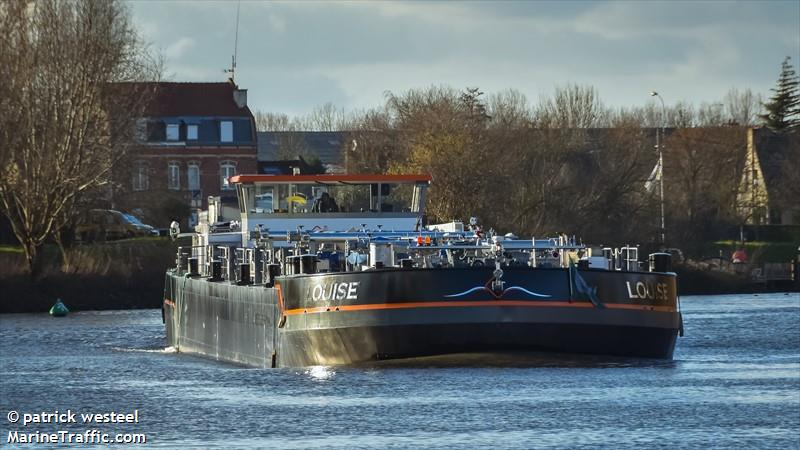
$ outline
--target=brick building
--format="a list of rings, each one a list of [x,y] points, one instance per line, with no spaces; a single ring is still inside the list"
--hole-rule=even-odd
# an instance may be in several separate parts
[[[137,122],[137,147],[131,152],[124,170],[117,172],[117,188],[114,194],[114,203],[117,208],[136,212],[156,226],[165,226],[171,219],[187,217],[189,211],[206,208],[208,196],[221,196],[224,200],[235,200],[235,191],[226,180],[236,173],[257,173],[257,146],[255,120],[247,104],[247,91],[230,82],[218,83],[187,83],[165,82],[153,83],[153,99],[146,109],[145,116]]]

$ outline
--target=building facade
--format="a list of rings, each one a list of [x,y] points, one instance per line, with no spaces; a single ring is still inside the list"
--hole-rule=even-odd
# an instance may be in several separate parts
[[[153,98],[146,109],[145,116],[138,120],[136,130],[137,146],[130,154],[123,174],[117,176],[118,189],[114,196],[114,202],[119,208],[136,212],[157,226],[163,226],[171,220],[183,219],[200,209],[206,208],[208,196],[221,196],[223,201],[235,199],[235,188],[228,184],[228,178],[239,173],[257,173],[257,149],[255,119],[247,105],[247,90],[239,89],[233,82],[215,83],[183,83],[162,82],[154,83]]]

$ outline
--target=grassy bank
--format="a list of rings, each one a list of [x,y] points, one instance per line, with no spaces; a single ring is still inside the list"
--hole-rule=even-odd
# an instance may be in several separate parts
[[[707,247],[706,254],[714,256],[720,254],[728,258],[739,248],[743,248],[751,260],[758,263],[771,262],[788,262],[796,257],[800,241],[794,242],[778,242],[756,241],[750,241],[743,244],[737,241],[726,240],[728,241],[717,241]]]
[[[86,245],[77,245],[68,250],[70,265],[63,267],[57,247],[45,246],[42,252],[42,273],[33,281],[26,272],[24,255],[14,247],[0,247],[0,290],[3,294],[0,303],[0,313],[47,311],[58,297],[72,310],[155,308],[160,307],[163,292],[164,272],[167,267],[174,265],[175,245],[167,238],[139,238]]]

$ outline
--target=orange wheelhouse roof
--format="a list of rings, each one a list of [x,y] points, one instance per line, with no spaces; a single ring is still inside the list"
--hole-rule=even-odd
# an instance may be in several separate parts
[[[428,174],[398,175],[368,174],[332,174],[310,175],[277,175],[255,174],[243,174],[231,177],[230,182],[235,184],[256,183],[304,184],[361,184],[384,183],[408,183],[412,182],[421,183],[431,183],[432,177]]]

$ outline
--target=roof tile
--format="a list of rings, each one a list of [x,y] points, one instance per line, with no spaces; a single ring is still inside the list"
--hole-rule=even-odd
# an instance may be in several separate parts
[[[202,116],[252,117],[252,113],[248,107],[239,108],[232,95],[238,86],[230,82],[158,82],[136,83],[138,85],[145,85],[155,90],[155,97],[145,109],[145,115],[151,117]]]

